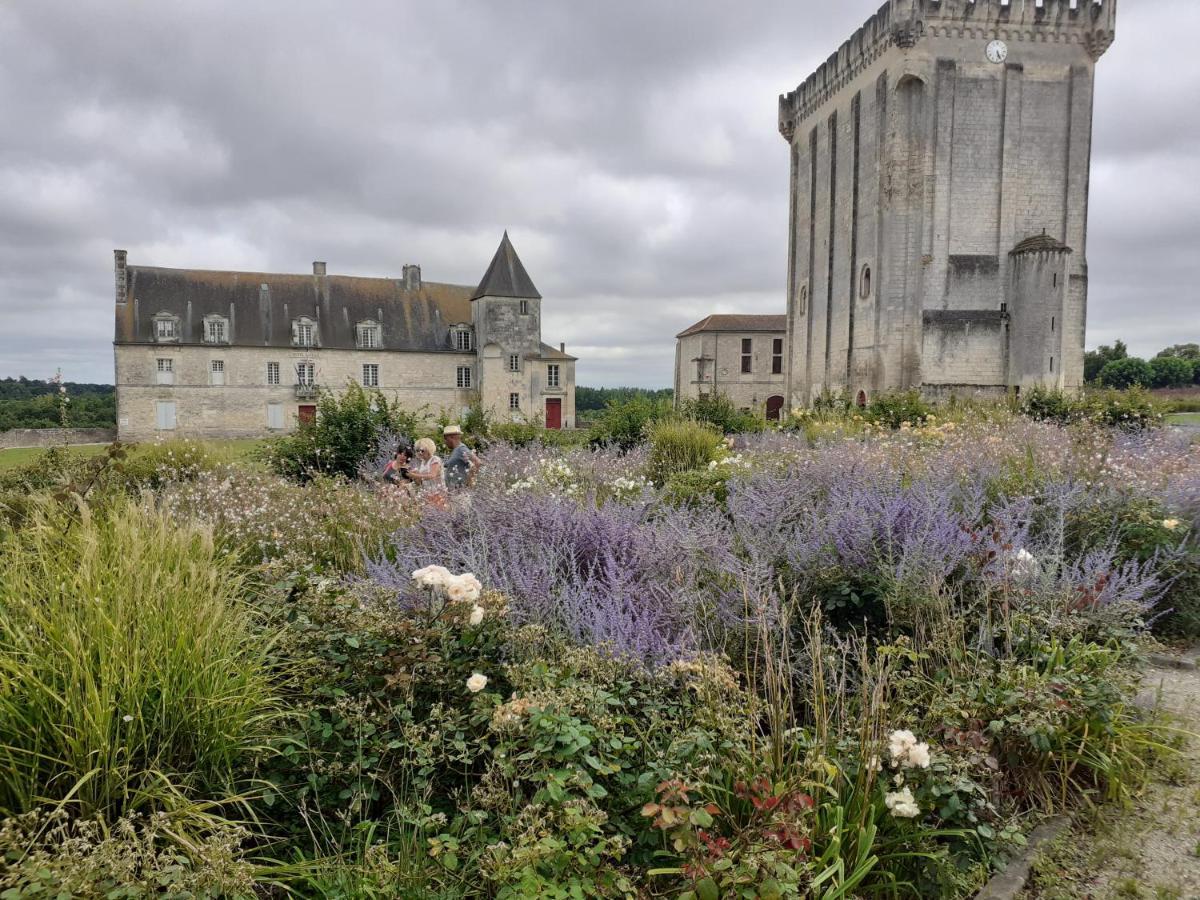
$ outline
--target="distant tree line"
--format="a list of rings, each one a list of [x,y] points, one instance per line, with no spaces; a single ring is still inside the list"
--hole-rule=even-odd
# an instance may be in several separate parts
[[[76,428],[114,427],[116,422],[116,393],[113,385],[64,382],[66,393],[60,393],[60,385],[51,381],[22,378],[0,378],[0,431],[21,428],[51,428],[62,427],[64,420],[64,406],[66,425]]]
[[[604,410],[610,403],[623,403],[635,399],[645,399],[653,402],[673,400],[673,390],[669,388],[655,389],[632,388],[628,387],[605,388],[576,387],[576,412]]]
[[[1129,356],[1126,344],[1118,339],[1113,345],[1104,345],[1095,350],[1085,352],[1084,368],[1085,380],[1089,383],[1116,388],[1142,387],[1151,388],[1178,388],[1200,383],[1200,343],[1176,344],[1161,351],[1150,360]]]

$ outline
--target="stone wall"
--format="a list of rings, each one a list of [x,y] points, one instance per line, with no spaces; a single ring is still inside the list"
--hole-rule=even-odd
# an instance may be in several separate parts
[[[426,408],[431,418],[443,410],[458,414],[476,400],[479,374],[474,353],[411,353],[392,351],[363,351],[278,348],[119,345],[116,349],[116,380],[118,395],[118,432],[121,440],[142,441],[166,435],[157,428],[156,405],[161,401],[175,402],[176,428],[168,436],[220,439],[261,437],[295,429],[301,406],[315,404],[315,400],[296,397],[296,364],[309,361],[314,363],[316,385],[338,391],[352,381],[362,382],[364,364],[379,365],[379,388],[384,395],[410,409]],[[173,360],[173,385],[157,384],[157,362],[161,358]],[[469,390],[457,389],[457,367],[470,367],[473,387]],[[268,428],[269,404],[282,406],[282,429]],[[224,363],[224,386],[212,385],[211,365],[218,360]],[[267,363],[279,363],[281,385],[267,385]]]
[[[111,443],[117,439],[117,429],[95,428],[59,428],[55,429],[13,429],[0,432],[0,449],[31,448],[40,448],[64,445],[92,444]]]
[[[728,397],[738,408],[762,410],[770,396],[786,396],[786,373],[772,374],[773,340],[783,340],[786,357],[786,335],[782,332],[751,332],[745,333],[701,332],[677,340],[676,393],[677,402],[697,398],[702,393],[719,393]],[[752,340],[752,372],[741,372],[742,339]],[[697,379],[697,358],[705,359],[706,379],[702,382]]]

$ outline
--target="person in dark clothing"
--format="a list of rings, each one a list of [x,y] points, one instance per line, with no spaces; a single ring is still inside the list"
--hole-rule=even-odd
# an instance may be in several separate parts
[[[382,474],[383,480],[393,485],[406,486],[412,482],[409,472],[409,466],[412,455],[412,449],[407,445],[402,443],[397,448],[392,459],[387,463]]]

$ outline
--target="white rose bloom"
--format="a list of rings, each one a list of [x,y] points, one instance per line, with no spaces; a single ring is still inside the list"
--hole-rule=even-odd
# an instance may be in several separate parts
[[[469,624],[474,627],[479,625],[483,621],[484,615],[484,609],[476,604],[472,610],[469,619]]]
[[[924,769],[930,767],[931,759],[928,743],[919,743],[909,749],[904,764],[905,768],[919,768]]]
[[[447,598],[452,602],[456,603],[468,601],[468,587],[459,578],[452,576],[444,586]]]
[[[423,586],[432,588],[445,586],[448,580],[452,577],[448,569],[442,566],[430,565],[416,571],[412,574],[413,579]]]
[[[483,690],[486,686],[488,682],[487,677],[479,673],[474,673],[467,681],[466,685],[469,691],[473,693],[477,693]]]
[[[916,818],[920,813],[920,809],[915,800],[910,789],[906,787],[899,791],[885,794],[885,804],[895,818]]]
[[[909,749],[916,745],[917,741],[915,735],[910,730],[898,730],[891,733],[889,737],[889,751],[893,762],[898,761],[907,756]]]

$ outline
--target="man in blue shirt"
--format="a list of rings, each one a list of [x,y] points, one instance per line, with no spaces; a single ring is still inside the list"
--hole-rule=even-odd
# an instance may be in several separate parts
[[[481,465],[478,455],[463,443],[461,428],[455,424],[444,427],[443,435],[447,445],[451,451],[444,464],[446,485],[453,490],[472,485],[476,468]]]

